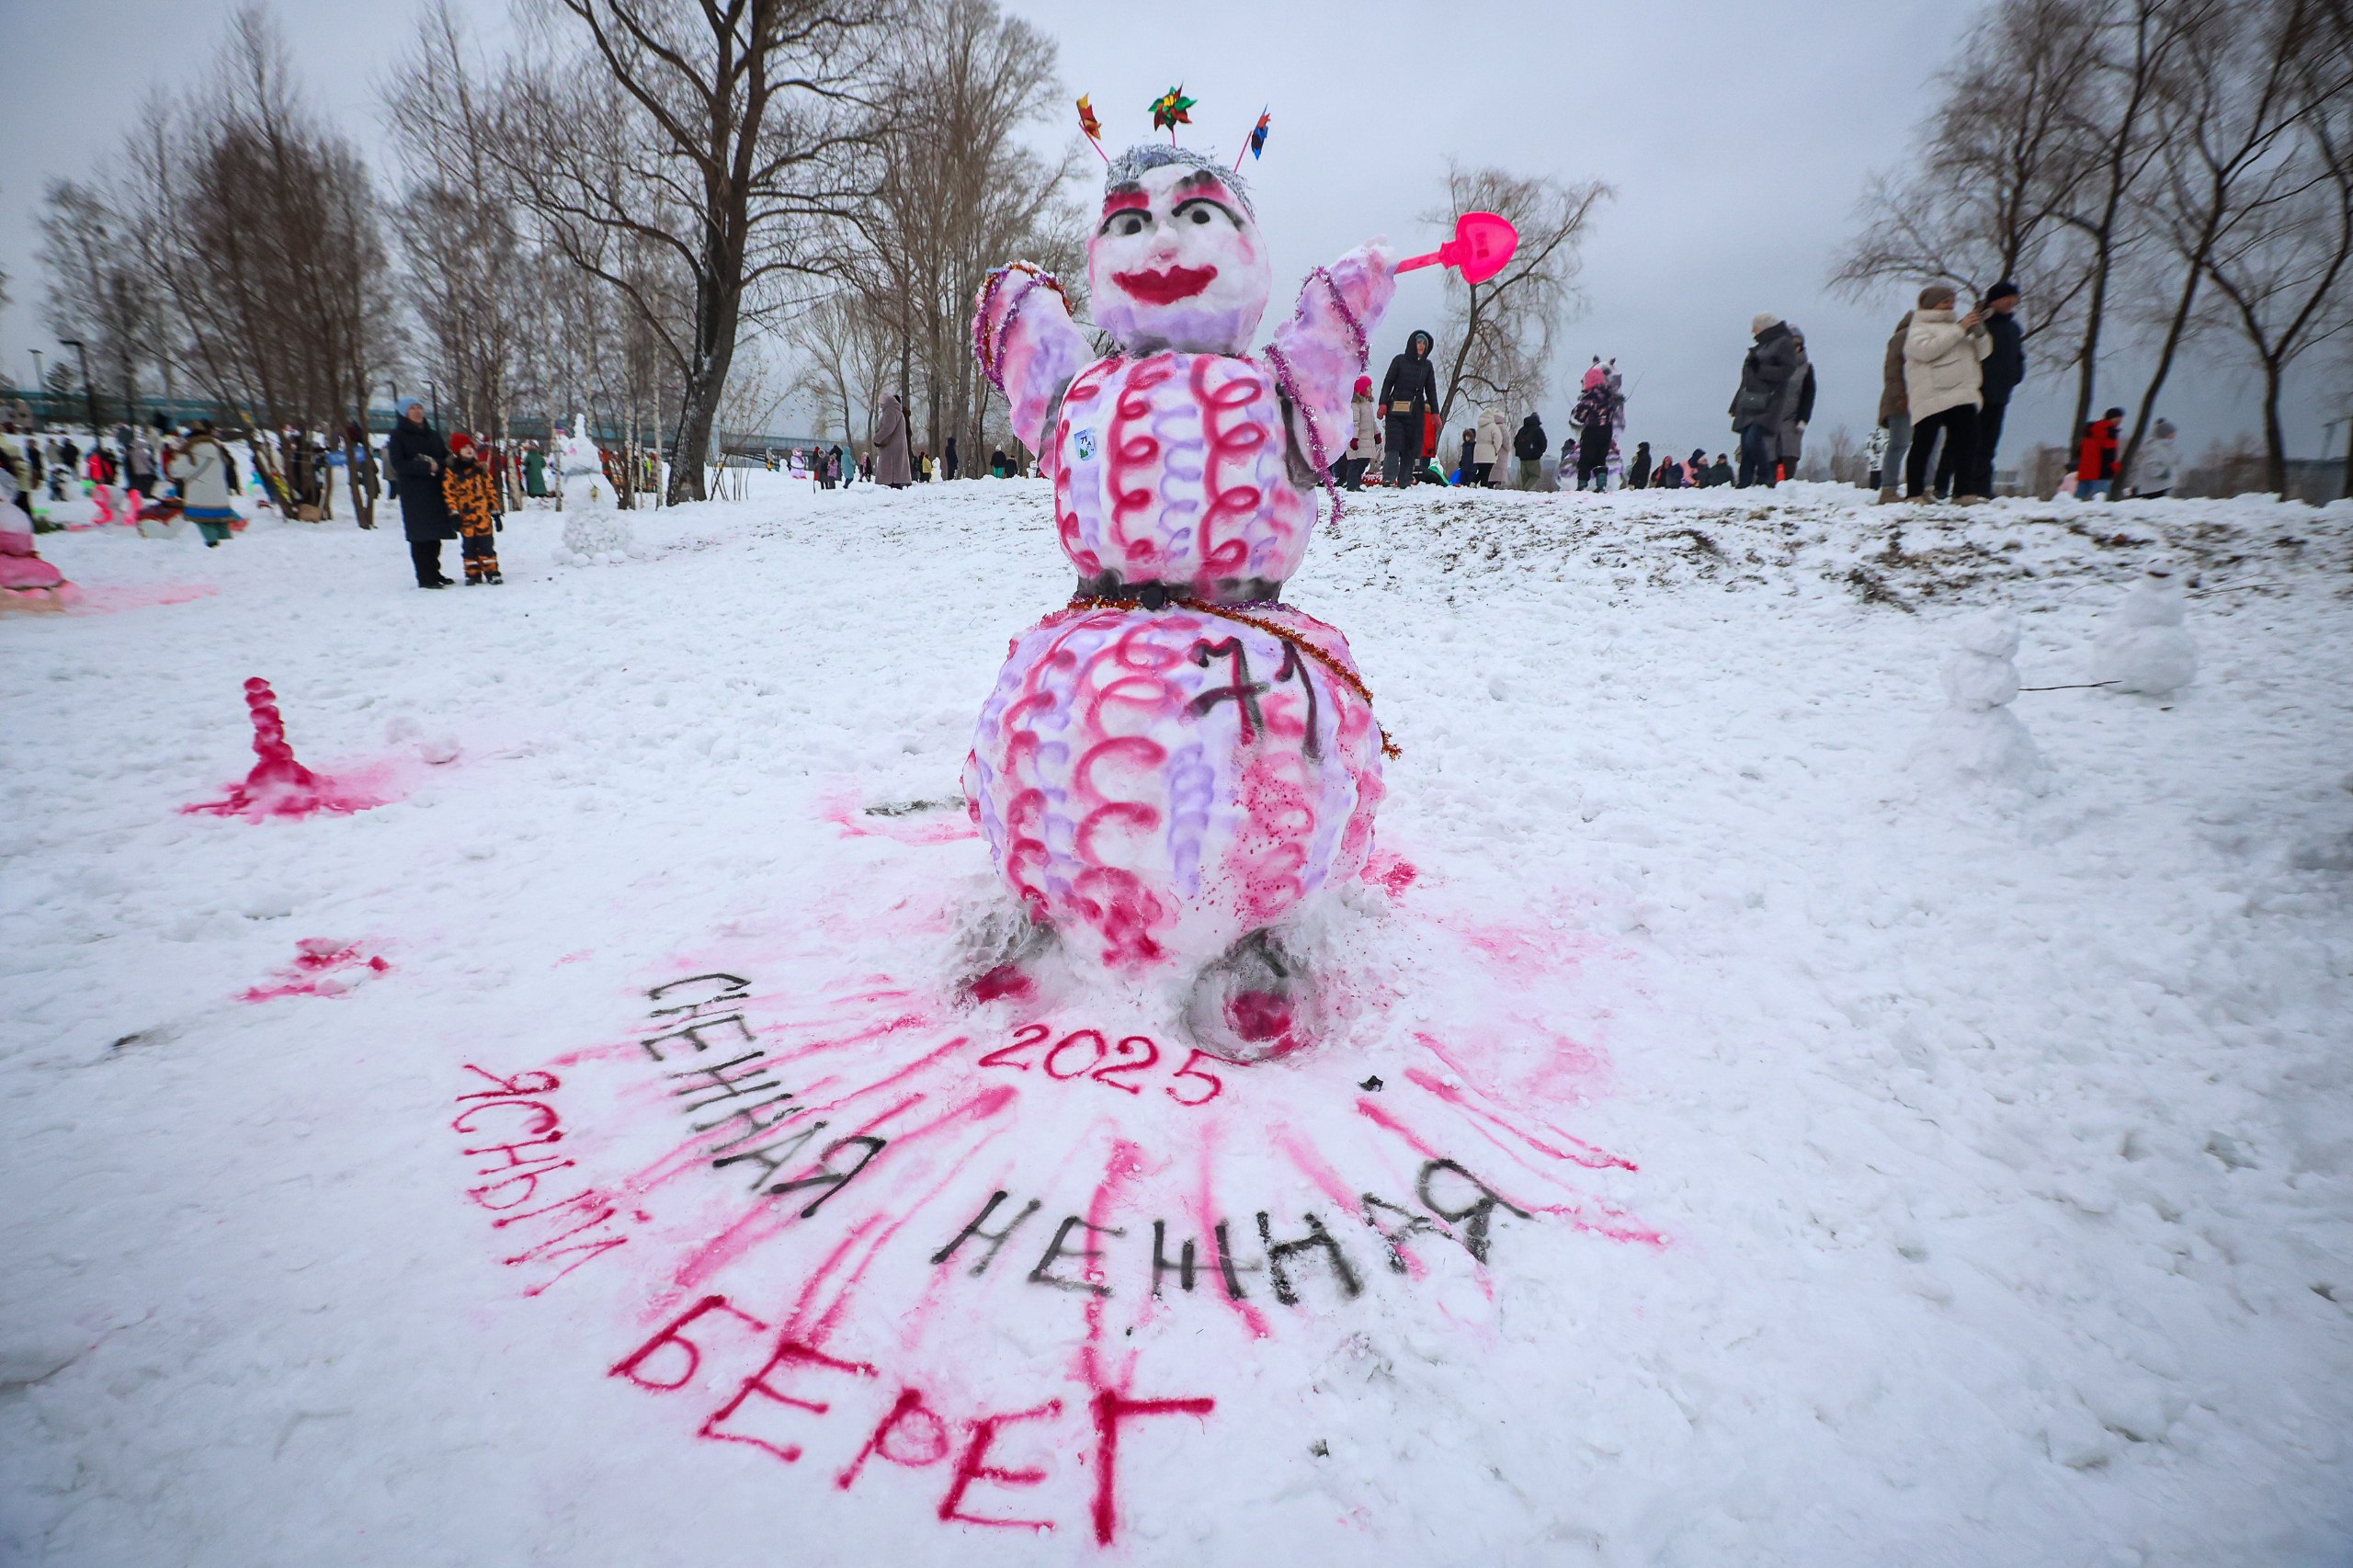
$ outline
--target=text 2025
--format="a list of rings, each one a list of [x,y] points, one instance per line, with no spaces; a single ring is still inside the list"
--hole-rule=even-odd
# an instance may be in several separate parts
[[[1053,1025],[1032,1022],[1017,1028],[1013,1042],[982,1056],[978,1065],[1026,1071],[1037,1068],[1057,1080],[1088,1079],[1131,1095],[1142,1094],[1142,1076],[1162,1062],[1161,1049],[1151,1038],[1140,1034],[1120,1037],[1115,1042],[1101,1030],[1082,1028],[1056,1038]],[[1161,1087],[1167,1096],[1188,1108],[1204,1104],[1222,1094],[1224,1081],[1203,1063],[1229,1070],[1233,1066],[1194,1049]]]

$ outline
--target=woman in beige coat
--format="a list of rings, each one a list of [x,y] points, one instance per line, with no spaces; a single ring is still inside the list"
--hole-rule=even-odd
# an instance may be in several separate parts
[[[1929,458],[1941,434],[1947,449],[1938,468],[1964,477],[1974,472],[1978,412],[1982,404],[1982,363],[1991,347],[1991,337],[1977,309],[1955,320],[1955,291],[1949,285],[1933,284],[1922,290],[1904,344],[1904,385],[1912,423],[1912,442],[1906,460],[1906,494],[1915,502],[1926,498]],[[1965,506],[1984,498],[1962,494],[1955,499]]]
[[[1477,471],[1477,483],[1483,485],[1492,483],[1495,466],[1501,460],[1509,444],[1510,433],[1502,411],[1496,407],[1489,407],[1479,412],[1474,426],[1473,463]]]
[[[885,393],[877,414],[872,440],[875,482],[892,488],[905,488],[914,481],[908,425],[901,399],[894,393]]]

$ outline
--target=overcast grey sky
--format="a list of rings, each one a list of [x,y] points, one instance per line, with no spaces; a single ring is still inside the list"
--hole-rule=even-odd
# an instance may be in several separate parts
[[[1730,444],[1724,415],[1753,313],[1769,309],[1804,328],[1821,381],[1815,436],[1844,423],[1859,437],[1875,419],[1881,347],[1902,304],[1892,297],[1855,305],[1824,287],[1868,174],[1895,165],[1930,101],[1930,77],[1976,13],[1973,5],[1917,0],[1670,0],[1648,6],[1552,3],[1265,0],[1006,0],[1059,41],[1066,99],[1089,92],[1112,146],[1150,136],[1146,103],[1174,83],[1198,99],[1190,143],[1232,152],[1263,106],[1275,115],[1267,153],[1252,170],[1260,218],[1274,245],[1279,309],[1304,270],[1376,234],[1417,250],[1441,238],[1415,221],[1437,201],[1448,160],[1610,182],[1619,196],[1600,210],[1586,256],[1584,306],[1563,332],[1555,387],[1568,386],[1591,354],[1617,355],[1630,388],[1630,437],[1679,451]],[[32,350],[60,352],[40,321],[34,221],[47,179],[85,175],[113,155],[120,126],[150,88],[199,89],[233,0],[0,0],[11,68],[0,106],[0,260],[16,300],[0,317],[0,364],[12,382],[29,380]],[[372,153],[379,150],[372,83],[411,30],[417,0],[279,0],[276,13],[318,102]],[[2164,401],[2190,453],[2256,422],[2253,382],[2227,361],[2178,370]],[[2033,368],[2011,415],[2006,454],[2063,437],[2075,383],[2045,364]],[[1440,324],[1442,288],[1435,269],[1408,275],[1374,347],[1378,365],[1414,326]],[[2304,394],[2290,400],[2290,455],[2321,455],[2323,412]],[[2132,403],[2138,367],[2123,358],[2107,375],[2098,402]],[[506,0],[476,0],[465,7],[491,37],[506,33]],[[1568,399],[1557,389],[1540,410],[1557,444]]]

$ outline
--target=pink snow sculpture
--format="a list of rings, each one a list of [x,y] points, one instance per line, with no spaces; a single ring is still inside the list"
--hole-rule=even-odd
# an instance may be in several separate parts
[[[335,779],[312,772],[294,757],[271,687],[260,677],[250,677],[243,684],[255,731],[254,749],[258,760],[246,778],[222,801],[192,804],[182,809],[185,813],[244,816],[256,822],[269,817],[298,819],[321,812],[345,813],[366,810],[382,803],[379,798],[339,786]]]
[[[74,591],[58,568],[39,555],[34,535],[23,512],[12,503],[0,499],[0,608],[63,608],[70,601]]]
[[[964,780],[997,869],[1031,915],[1084,965],[1137,978],[1172,970],[1197,977],[1187,1016],[1202,1046],[1245,1058],[1270,1054],[1265,1018],[1291,1016],[1297,970],[1271,934],[1317,892],[1358,873],[1370,852],[1382,738],[1340,633],[1278,602],[1315,525],[1314,489],[1346,443],[1351,386],[1367,363],[1367,337],[1394,296],[1391,255],[1370,244],[1310,275],[1295,311],[1257,354],[1248,352],[1271,291],[1267,248],[1241,176],[1185,148],[1147,143],[1111,160],[1087,271],[1094,317],[1117,348],[1097,358],[1054,278],[1024,263],[992,273],[977,299],[974,350],[1052,487],[1059,541],[1078,573],[1077,597],[1017,639],[981,717]]]

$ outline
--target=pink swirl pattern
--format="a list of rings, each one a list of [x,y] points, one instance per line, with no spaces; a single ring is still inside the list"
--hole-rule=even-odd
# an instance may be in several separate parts
[[[1316,661],[1273,634],[1201,611],[1060,610],[1018,638],[982,714],[964,779],[972,812],[1002,873],[1032,916],[1063,931],[1080,958],[1117,971],[1143,971],[1179,957],[1211,953],[1290,913],[1314,892],[1360,872],[1372,848],[1373,816],[1381,794],[1379,730],[1369,706]],[[1337,631],[1294,609],[1254,610],[1353,672],[1347,643]]]

